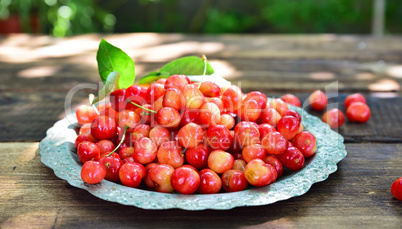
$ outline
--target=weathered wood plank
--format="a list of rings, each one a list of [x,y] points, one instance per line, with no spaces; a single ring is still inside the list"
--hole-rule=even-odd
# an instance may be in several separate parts
[[[53,171],[40,163],[40,156],[37,150],[38,143],[0,143],[0,152],[7,152],[7,156],[0,161],[0,200],[1,204],[0,213],[0,228],[16,227],[20,228],[35,225],[39,227],[97,227],[101,228],[120,227],[148,227],[203,228],[228,228],[248,226],[263,228],[268,226],[277,227],[360,227],[365,226],[387,228],[399,228],[401,221],[400,214],[402,210],[400,203],[391,196],[390,189],[392,182],[402,174],[402,169],[400,165],[402,161],[401,144],[347,144],[348,156],[338,164],[338,171],[330,175],[327,180],[313,185],[311,189],[304,195],[270,205],[254,207],[243,207],[222,211],[204,210],[206,211],[160,210],[151,211],[117,204],[98,199],[84,190],[75,188],[53,175]]]

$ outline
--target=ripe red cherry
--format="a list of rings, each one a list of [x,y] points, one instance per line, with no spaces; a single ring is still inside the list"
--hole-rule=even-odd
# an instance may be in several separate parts
[[[344,121],[345,121],[345,117],[343,113],[343,112],[336,108],[334,108],[330,110],[324,113],[324,114],[322,117],[322,121],[326,123],[330,126],[330,128],[334,129],[338,128],[343,125]]]
[[[79,130],[79,134],[90,134],[90,129],[91,123],[86,123],[82,125]]]
[[[148,90],[147,95],[147,102],[152,104],[153,103],[160,97],[164,95],[165,91],[164,84],[156,83],[153,84],[152,83]]]
[[[78,145],[83,142],[85,141],[96,142],[96,139],[90,134],[81,134],[79,135],[78,135],[75,141],[75,147],[78,148]]]
[[[393,196],[397,199],[402,201],[402,177],[401,177],[397,179],[396,179],[391,186],[391,192]]]
[[[252,100],[256,101],[260,108],[260,109],[264,109],[266,107],[267,103],[267,99],[266,95],[261,92],[257,91],[251,91],[253,92],[249,92],[245,97],[242,102],[244,104],[251,100]]]
[[[193,109],[198,109],[205,103],[205,99],[204,96],[198,88],[198,87],[193,84],[189,84],[183,87],[183,93],[185,104],[184,104],[186,108]]]
[[[117,131],[116,123],[115,120],[109,117],[105,116],[99,116],[92,121],[91,126],[91,135],[97,139],[99,140],[106,139],[110,139],[114,137]]]
[[[209,143],[211,148],[215,150],[221,150],[225,151],[225,150],[229,149],[233,139],[229,131],[226,126],[220,125],[214,125],[216,126],[211,126],[208,130],[207,134]]]
[[[101,140],[96,143],[96,144],[99,148],[100,149],[100,153],[101,155],[107,152],[110,152],[114,150],[115,146],[113,142],[109,140]]]
[[[87,123],[90,123],[98,116],[94,108],[90,106],[86,105],[82,105],[77,108],[75,113],[76,113],[77,120],[79,124],[83,125]]]
[[[235,170],[226,170],[222,175],[222,186],[224,190],[228,192],[232,192],[241,191],[246,189],[248,185],[248,182],[245,176],[243,171]]]
[[[179,144],[185,148],[193,148],[197,146],[203,139],[204,134],[202,129],[198,124],[192,123],[188,123],[188,124],[181,128],[178,133],[177,137],[178,137]]]
[[[345,98],[344,104],[345,108],[348,108],[351,104],[355,102],[359,102],[366,103],[366,99],[365,98],[362,94],[358,93],[353,94],[349,95]]]
[[[174,190],[171,183],[171,176],[174,171],[173,167],[167,164],[159,164],[150,169],[149,174],[149,178],[153,183],[154,189],[158,192],[166,193],[170,193],[174,191]]]
[[[222,125],[226,126],[229,130],[233,129],[233,128],[235,125],[235,120],[233,116],[229,114],[222,114],[220,120],[218,124],[221,125]]]
[[[302,154],[300,150],[295,147],[289,147],[279,158],[279,159],[283,166],[287,167],[288,168],[293,171],[297,171],[301,169],[302,169],[303,166],[305,161],[304,155]]]
[[[346,111],[346,115],[349,120],[349,121],[356,122],[364,123],[368,121],[371,115],[371,111],[367,104],[360,102],[355,102],[350,105],[349,106]]]
[[[169,88],[165,90],[165,94],[163,96],[163,101],[162,103],[163,107],[170,107],[180,111],[184,106],[185,104],[185,99],[182,92],[178,89],[173,87],[174,88]]]
[[[208,158],[208,168],[212,169],[214,171],[219,174],[221,174],[227,170],[231,169],[233,166],[234,162],[234,158],[230,153],[220,150],[216,150],[211,152]]]
[[[234,132],[235,130],[235,135],[238,139],[241,145],[244,146],[252,144],[259,143],[260,141],[260,134],[258,129],[258,125],[253,122],[252,122],[243,121],[238,123],[235,127]]]
[[[316,110],[317,111],[321,111],[325,109],[328,103],[328,99],[325,93],[320,90],[317,90],[311,94],[309,98],[309,102],[311,105],[312,109]]]
[[[266,156],[266,151],[262,145],[260,144],[251,144],[249,145],[248,145],[243,148],[242,155],[243,160],[247,162],[247,163],[252,160],[256,158],[259,158],[263,160]]]
[[[293,145],[296,147],[303,153],[304,157],[308,158],[309,157],[313,155],[316,151],[317,146],[316,143],[316,139],[314,136],[314,135],[307,131],[303,131],[299,133],[298,133],[293,140]]]
[[[86,141],[79,144],[77,150],[77,154],[81,162],[84,163],[87,161],[94,160],[96,161],[99,160],[100,154],[100,150],[98,146],[94,143],[92,142]]]
[[[105,178],[106,174],[106,169],[104,165],[97,161],[88,161],[86,162],[85,162],[81,169],[81,179],[86,183],[91,184],[95,184],[99,183]]]
[[[122,110],[117,116],[116,118],[116,122],[119,127],[123,130],[124,130],[127,125],[128,129],[127,132],[131,133],[134,129],[139,123],[141,121],[141,117],[137,113],[132,110]]]
[[[120,149],[119,154],[120,157],[123,161],[126,158],[131,157],[132,157],[132,156],[134,152],[134,147],[124,147]]]
[[[200,177],[198,173],[195,168],[189,165],[184,165],[174,170],[174,171],[171,176],[171,182],[173,189],[182,194],[191,194],[197,191],[198,188],[200,183]]]
[[[266,149],[268,154],[275,155],[280,155],[284,153],[287,150],[288,146],[288,140],[279,132],[272,132],[268,134],[261,140],[261,142],[262,146]]]
[[[273,98],[275,99],[271,99],[268,103],[269,107],[273,108],[282,116],[284,116],[284,114],[288,109],[287,103],[285,103],[282,99],[278,98]]]
[[[277,172],[277,178],[281,177],[283,173],[283,168],[282,164],[278,158],[274,156],[270,155],[268,156],[266,156],[266,158],[264,160],[265,163],[273,165],[274,169],[275,168]]]
[[[202,169],[199,173],[200,177],[200,183],[197,192],[201,194],[212,194],[217,193],[221,190],[222,184],[221,178],[212,170],[207,168],[206,169]]]
[[[149,137],[149,134],[151,130],[151,127],[149,125],[145,124],[141,124],[134,128],[134,129],[132,133],[131,134],[131,138],[132,142],[134,142],[144,137]]]
[[[179,126],[183,127],[184,126],[189,123],[194,123],[199,124],[199,110],[197,109],[185,109],[183,113],[181,115],[181,122]]]
[[[106,170],[106,172],[105,179],[110,181],[117,182],[119,181],[119,171],[123,163],[120,159],[113,156],[105,156],[100,159],[99,162],[105,166]]]
[[[222,113],[224,109],[222,99],[219,97],[206,97],[204,98],[205,102],[208,102],[216,104],[219,109],[220,112]]]
[[[260,187],[265,186],[273,182],[274,180],[274,176],[273,172],[270,167],[272,165],[266,163],[262,160],[258,158],[250,161],[246,166],[244,172],[244,174],[247,180],[251,185]]]
[[[132,85],[126,89],[125,100],[127,104],[126,105],[125,109],[130,110],[136,110],[138,107],[131,103],[132,102],[138,105],[142,105],[147,103],[147,94],[148,90],[145,88],[138,85]]]
[[[299,107],[301,107],[301,103],[299,99],[295,95],[291,94],[286,94],[282,96],[281,99],[285,102],[292,105]]]
[[[125,102],[126,96],[126,90],[124,89],[117,89],[110,94],[109,99],[111,103],[112,108],[117,111],[119,111],[125,109],[126,105],[126,100]]]
[[[300,127],[300,122],[295,117],[291,116],[283,116],[279,121],[277,125],[277,130],[283,134],[286,139],[291,140],[294,138],[299,131]]]
[[[262,123],[264,124],[260,124],[258,129],[259,129],[260,134],[260,138],[261,140],[269,133],[273,132],[277,132],[277,130],[271,125],[267,123]]]
[[[146,175],[143,179],[144,184],[148,187],[151,188],[155,188],[155,186],[153,182],[150,178],[150,173],[151,169],[158,165],[158,164],[153,162],[151,163],[150,163],[146,165],[145,164]]]
[[[267,123],[275,127],[276,127],[278,122],[282,117],[278,112],[278,111],[268,106],[264,108],[261,113],[258,121],[260,122],[258,123]]]
[[[184,155],[182,151],[182,147],[179,145],[177,141],[169,141],[161,144],[157,152],[157,158],[159,163],[164,164],[168,164],[175,168],[177,168],[183,165],[184,163]]]
[[[167,78],[165,84],[164,82],[165,89],[172,88],[176,88],[180,90],[181,91],[185,85],[189,84],[190,82],[190,81],[187,76],[183,75],[173,75]]]
[[[208,127],[211,125],[216,125],[220,122],[221,114],[219,108],[216,104],[210,102],[206,102],[208,103],[204,103],[200,108],[199,112],[199,118],[200,124],[204,127]]]
[[[242,159],[236,159],[234,162],[233,167],[232,165],[232,170],[235,170],[244,171],[244,169],[247,163]]]
[[[145,176],[146,175],[146,171],[144,166],[136,162],[129,162],[122,165],[119,171],[119,178],[122,184],[126,186],[135,188],[139,186],[140,185],[142,180]]]
[[[292,116],[296,118],[298,122],[299,122],[303,121],[301,119],[301,115],[297,112],[293,110],[287,110],[286,113],[285,111],[283,116]]]
[[[156,145],[152,140],[147,137],[144,137],[134,142],[134,152],[132,156],[135,161],[139,163],[144,165],[150,163],[156,159],[157,155],[157,149],[158,149]]]
[[[199,89],[204,96],[209,97],[219,97],[221,92],[221,90],[219,86],[215,83],[211,81],[204,81],[206,82],[202,82],[200,87],[199,88]]]
[[[169,130],[161,126],[155,126],[154,129],[153,127],[149,133],[149,137],[157,146],[158,147],[163,143],[169,141],[171,141],[171,135]]]
[[[244,121],[250,121],[254,122],[260,117],[261,113],[261,108],[257,101],[255,100],[249,100],[247,101],[243,101],[243,103],[242,103],[239,111],[240,115],[240,118]]]
[[[238,109],[240,109],[241,104],[242,100],[242,94],[243,94],[241,90],[238,86],[234,85],[230,85],[223,93],[222,96],[222,101],[225,109],[229,111],[230,112],[236,113]]]
[[[156,120],[158,124],[164,127],[175,127],[179,126],[181,120],[179,112],[175,109],[170,107],[164,107],[158,111],[156,115]]]
[[[193,166],[198,169],[202,169],[207,167],[208,163],[208,157],[210,153],[210,151],[209,147],[202,143],[196,146],[197,147],[187,149],[185,156],[187,163]]]

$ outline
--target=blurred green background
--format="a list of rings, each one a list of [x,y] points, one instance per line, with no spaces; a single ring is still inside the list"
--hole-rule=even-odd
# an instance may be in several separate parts
[[[179,0],[81,0],[0,0],[0,33],[23,32],[48,34],[58,37],[97,32],[101,33],[150,32],[158,32],[169,33],[173,32],[205,34],[224,33],[330,33],[371,34],[373,19],[374,0],[249,0],[245,1],[223,0],[218,1],[208,0],[197,1]],[[402,0],[385,0],[385,15],[384,34],[402,34]]]

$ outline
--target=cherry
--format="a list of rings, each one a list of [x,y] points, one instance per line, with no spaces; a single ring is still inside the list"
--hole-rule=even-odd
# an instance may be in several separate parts
[[[258,123],[267,123],[275,127],[276,127],[278,122],[282,117],[277,110],[268,106],[267,107],[263,109],[261,113],[258,121],[260,122]]]
[[[100,149],[100,153],[101,155],[107,152],[109,152],[113,151],[114,148],[115,150],[115,146],[113,142],[109,140],[108,140],[104,139],[106,140],[101,140],[97,142],[96,143],[96,144],[99,148]]]
[[[285,102],[289,104],[293,105],[297,107],[301,107],[301,103],[299,99],[295,95],[291,94],[286,94],[282,96],[281,99]]]
[[[197,109],[185,109],[182,114],[180,126],[182,127],[186,125],[186,124],[193,123],[199,124],[199,110]]]
[[[92,184],[96,184],[101,182],[105,177],[107,172],[105,166],[99,162],[97,161],[88,161],[86,162],[85,162],[81,169],[81,178],[85,183]]]
[[[158,164],[153,162],[151,163],[150,163],[146,165],[145,164],[146,175],[143,179],[144,183],[147,187],[152,188],[153,188],[154,190],[155,186],[153,182],[150,178],[150,173],[151,169],[157,166]]]
[[[174,171],[175,171],[173,167],[171,165],[165,164],[159,164],[150,169],[149,173],[149,177],[151,181],[152,181],[156,191],[159,192],[166,193],[170,193],[174,191],[174,190],[171,183],[171,176]]]
[[[86,123],[82,125],[79,130],[79,135],[84,134],[90,134],[90,129],[91,123]]]
[[[164,164],[168,164],[175,168],[177,168],[183,165],[184,163],[184,155],[182,151],[182,147],[175,141],[168,141],[161,144],[157,152],[157,158],[159,163]]]
[[[401,177],[397,179],[392,183],[391,188],[391,192],[393,196],[397,199],[402,201],[402,177]]]
[[[146,175],[146,171],[144,166],[136,162],[127,162],[122,165],[119,171],[119,178],[122,184],[126,186],[135,188],[139,186],[140,185],[142,180],[145,176]]]
[[[349,121],[356,122],[364,123],[368,121],[371,115],[371,111],[367,104],[360,102],[355,102],[350,105],[349,106],[346,111],[346,115],[349,120]]]
[[[174,171],[171,176],[171,182],[173,189],[182,194],[191,194],[197,191],[198,188],[200,183],[200,177],[196,169],[193,167],[189,165],[184,165],[174,170]]]
[[[185,104],[185,99],[182,92],[178,89],[173,87],[174,88],[169,88],[165,90],[165,93],[163,97],[163,104],[162,102],[163,107],[170,107],[175,109],[179,111],[183,108],[186,103]]]
[[[211,126],[208,130],[207,134],[208,138],[208,141],[212,149],[217,150],[219,149],[224,151],[228,149],[229,149],[233,139],[227,127],[222,125],[217,125],[215,126]]]
[[[119,171],[123,163],[120,159],[113,156],[104,156],[106,157],[102,157],[99,161],[102,165],[103,164],[106,169],[106,172],[105,179],[110,181],[117,182],[119,181]]]
[[[288,146],[288,142],[286,138],[279,132],[270,132],[272,133],[268,133],[261,141],[262,146],[266,149],[268,154],[275,155],[280,155],[284,153],[287,150]]]
[[[234,85],[231,85],[224,91],[221,98],[225,109],[226,109],[231,112],[236,113],[238,109],[240,109],[243,94],[241,90],[238,86]]]
[[[344,124],[345,118],[344,114],[339,109],[335,108],[334,108],[330,110],[324,113],[324,114],[322,117],[322,121],[326,123],[330,126],[330,128],[334,129],[338,128]]]
[[[159,83],[165,85],[165,84],[167,80],[167,78],[161,78],[156,81],[155,82],[155,83]]]
[[[92,121],[91,126],[91,135],[97,139],[99,140],[106,139],[110,139],[114,137],[117,131],[116,124],[115,120],[109,117],[105,116],[99,116]]]
[[[246,189],[248,185],[248,182],[245,176],[243,171],[235,170],[226,170],[222,175],[222,186],[225,191],[230,192],[234,192],[241,191]]]
[[[249,100],[247,101],[242,103],[239,112],[240,110],[240,118],[244,121],[250,121],[254,122],[260,117],[261,113],[261,107],[257,101],[255,100]]]
[[[198,87],[192,84],[189,84],[183,87],[183,94],[185,102],[185,107],[191,109],[199,109],[205,102],[204,96],[198,88]]]
[[[260,137],[261,141],[268,133],[274,132],[277,132],[277,130],[271,125],[267,123],[263,123],[258,126],[258,128],[260,133]]]
[[[169,77],[166,80],[165,85],[164,83],[165,89],[172,88],[176,88],[181,91],[185,85],[190,84],[190,81],[187,76],[183,75],[173,75]]]
[[[220,120],[218,124],[217,122],[217,124],[226,126],[229,130],[233,129],[233,128],[235,125],[235,120],[233,116],[229,114],[222,114]]]
[[[136,113],[141,117],[139,122],[142,123],[150,124],[152,120],[154,112],[155,113],[152,109],[152,105],[148,104],[145,104],[141,106],[143,107],[136,107],[138,108],[134,110],[135,112]],[[148,110],[152,110],[153,111],[151,112]]]
[[[98,115],[93,107],[86,105],[82,105],[78,107],[75,112],[76,114],[77,120],[79,124],[83,125],[87,123],[91,123]]]
[[[156,120],[158,124],[164,127],[175,127],[179,126],[181,120],[179,112],[175,109],[170,107],[163,107],[158,111],[156,116]]]
[[[236,159],[234,162],[233,167],[232,165],[232,170],[235,170],[244,171],[244,169],[247,163],[242,159]]]
[[[251,160],[246,166],[244,172],[245,177],[247,180],[251,185],[260,187],[265,186],[273,182],[274,178],[274,175],[270,167],[273,165],[267,164],[262,160],[258,158]]]
[[[197,147],[187,149],[187,150],[185,154],[185,158],[188,164],[189,164],[193,166],[198,169],[202,169],[207,167],[208,163],[208,157],[210,153],[210,151],[209,147],[204,144],[201,143],[196,146]]]
[[[163,108],[163,102],[164,96],[159,97],[151,106],[151,109],[157,112],[158,111],[162,108]]]
[[[126,90],[124,89],[118,89],[116,90],[115,90],[109,95],[109,99],[111,103],[112,108],[117,111],[119,111],[125,109],[126,105]]]
[[[216,104],[218,107],[220,112],[222,113],[224,109],[222,99],[218,97],[206,97],[204,98],[205,102],[208,102]]]
[[[297,118],[296,118],[292,116],[285,116],[281,118],[277,124],[277,130],[282,133],[285,138],[289,140],[292,140],[296,135],[299,131],[300,127],[300,123]]]
[[[132,132],[136,126],[140,123],[141,119],[140,115],[139,115],[135,112],[132,110],[122,110],[118,115],[116,119],[116,121],[118,125],[121,129],[124,129],[127,125],[128,129],[127,132]]]
[[[126,105],[125,109],[128,110],[136,110],[137,108],[138,107],[131,103],[134,103],[140,105],[146,104],[147,102],[146,97],[147,99],[147,91],[149,91],[145,88],[137,85],[132,85],[126,89],[125,100],[127,104]]]
[[[260,134],[258,129],[258,125],[253,122],[243,121],[236,125],[234,131],[235,131],[235,135],[238,139],[241,145],[244,146],[252,144],[259,143],[260,141]]]
[[[102,110],[100,110],[100,114],[98,115],[103,116],[107,116],[113,119],[117,119],[116,118],[118,114],[118,112],[114,110],[111,106],[109,106]]]
[[[302,154],[300,150],[295,147],[289,147],[283,154],[279,156],[279,159],[283,166],[287,167],[288,168],[293,171],[297,171],[301,169],[302,169],[303,166],[305,161],[304,155]]]
[[[96,139],[90,134],[82,134],[78,135],[75,141],[75,147],[78,148],[78,145],[83,142],[88,141],[92,142],[96,142]]]
[[[282,164],[278,158],[274,156],[270,155],[269,155],[265,157],[264,161],[265,163],[273,165],[274,169],[275,168],[277,172],[277,178],[281,177],[283,173],[283,168]]]
[[[99,148],[95,143],[87,141],[84,141],[78,145],[77,152],[79,158],[82,163],[85,163],[86,161],[95,160],[95,161],[99,160],[100,154],[100,150]]]
[[[147,102],[152,104],[153,103],[159,98],[164,95],[165,91],[164,84],[156,83],[153,84],[152,83],[147,92]]]
[[[317,111],[321,111],[325,109],[328,103],[328,99],[325,93],[320,90],[317,90],[311,94],[309,98],[309,102],[311,105],[312,109],[316,110]]]
[[[221,88],[215,83],[211,81],[205,81],[204,83],[203,81],[199,87],[199,89],[204,96],[209,97],[219,97],[221,92]]]
[[[267,99],[266,95],[261,92],[257,91],[252,91],[247,94],[243,100],[242,103],[245,104],[249,101],[253,100],[256,101],[259,106],[257,106],[261,109],[264,109],[266,107],[268,99]]]
[[[243,160],[248,163],[250,161],[256,158],[265,159],[266,155],[266,151],[262,145],[260,144],[251,144],[249,145],[248,145],[243,148],[242,155]]]
[[[131,157],[132,157],[132,156],[134,152],[134,147],[124,147],[120,149],[119,154],[120,157],[123,161],[126,158]]]
[[[296,147],[303,153],[304,157],[308,158],[309,157],[313,155],[316,151],[317,146],[316,145],[316,140],[314,136],[314,135],[307,131],[303,131],[299,133],[298,133],[293,140],[293,145]]]
[[[146,164],[150,163],[156,159],[157,155],[157,151],[158,149],[156,145],[151,139],[147,137],[144,137],[134,142],[134,152],[132,156],[135,161],[141,164]]]
[[[211,152],[208,158],[208,168],[212,169],[214,171],[219,174],[221,174],[228,170],[232,168],[234,163],[234,158],[230,153],[220,150],[215,150]]]
[[[284,113],[288,110],[288,106],[287,105],[282,99],[278,98],[273,98],[275,99],[271,99],[268,103],[269,107],[273,108],[282,116],[284,116]]]
[[[153,128],[152,128],[150,132],[149,133],[149,137],[157,146],[158,147],[163,143],[169,141],[171,141],[171,135],[169,130],[161,126],[157,126]]]
[[[207,168],[204,169],[203,169],[199,172],[200,178],[200,183],[197,192],[201,194],[213,194],[217,193],[221,190],[222,184],[221,178],[212,170]]]
[[[151,130],[151,126],[146,124],[138,124],[140,125],[136,126],[131,134],[131,138],[132,142],[134,142],[144,137],[149,137],[149,134]]]
[[[352,103],[357,102],[361,102],[366,104],[366,100],[364,96],[363,95],[359,93],[355,93],[355,94],[348,95],[345,99],[344,104],[345,108],[348,108]]]
[[[283,116],[292,116],[296,118],[299,123],[303,120],[301,120],[301,115],[297,112],[293,110],[288,110],[286,111],[285,111]]]
[[[193,123],[189,123],[182,127],[179,131],[177,136],[179,142],[182,147],[187,148],[193,148],[197,146],[203,139],[203,133],[202,128],[197,124]]]
[[[211,125],[217,125],[220,121],[221,116],[219,108],[216,104],[209,102],[205,103],[200,107],[199,113],[200,112],[199,116],[200,124],[204,125],[202,126],[204,127],[208,127]]]

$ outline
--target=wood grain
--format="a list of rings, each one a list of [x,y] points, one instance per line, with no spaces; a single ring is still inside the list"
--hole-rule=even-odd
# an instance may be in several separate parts
[[[396,228],[400,227],[402,207],[398,200],[394,199],[390,192],[390,186],[395,179],[402,174],[402,144],[347,144],[348,156],[338,164],[338,171],[330,175],[328,179],[322,182],[314,184],[310,190],[304,195],[265,206],[249,207],[240,207],[225,211],[213,210],[196,211],[170,210],[145,210],[134,207],[121,205],[105,201],[97,198],[85,191],[71,186],[66,182],[56,177],[52,170],[41,164],[37,147],[39,143],[0,143],[0,152],[7,152],[8,156],[0,162],[0,200],[1,204],[0,213],[0,228],[18,228],[29,225],[41,227],[87,227],[108,228],[113,227],[186,228],[190,227],[199,228],[229,228],[252,227],[256,228],[275,227],[291,228],[296,227],[308,228],[317,227],[367,227]]]

